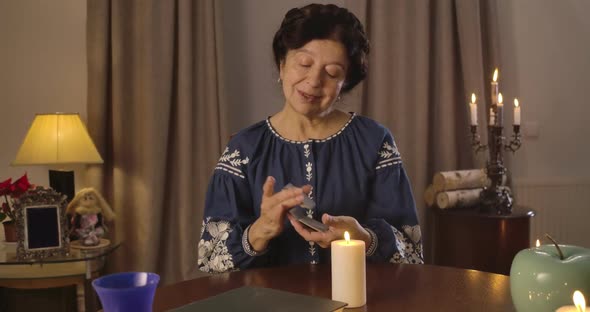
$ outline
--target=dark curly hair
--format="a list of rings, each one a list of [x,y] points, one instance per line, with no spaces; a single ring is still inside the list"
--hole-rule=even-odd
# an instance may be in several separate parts
[[[369,42],[365,33],[363,26],[354,14],[345,9],[332,4],[325,5],[321,4],[311,4],[300,8],[295,8],[288,11],[285,16],[279,29],[275,34],[273,41],[273,49],[275,64],[280,70],[280,64],[284,61],[289,50],[298,49],[314,39],[330,39],[335,40],[343,44],[347,51],[349,66],[342,89],[343,93],[348,92],[365,78],[368,70],[367,58],[370,48]]]

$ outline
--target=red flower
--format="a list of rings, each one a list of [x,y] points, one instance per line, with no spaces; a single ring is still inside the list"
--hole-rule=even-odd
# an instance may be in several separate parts
[[[11,181],[12,179],[10,178],[0,183],[0,196],[7,195],[11,193],[11,187],[12,189]]]
[[[31,185],[28,180],[27,174],[26,173],[11,185],[12,194],[12,197],[18,197],[28,190],[31,186]]]
[[[10,178],[0,183],[0,196],[4,196],[5,202],[1,204],[0,217],[0,222],[4,220],[6,217],[10,217],[13,220],[15,220],[14,212],[11,206],[12,200],[8,197],[16,198],[20,196],[33,186],[28,182],[28,179],[26,172],[23,176],[13,183],[11,183],[12,179]]]

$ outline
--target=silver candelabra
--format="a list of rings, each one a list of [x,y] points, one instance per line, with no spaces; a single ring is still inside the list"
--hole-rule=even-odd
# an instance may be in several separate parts
[[[518,100],[515,101],[513,135],[508,143],[503,133],[503,106],[502,95],[498,91],[498,71],[496,68],[492,84],[492,101],[490,109],[490,118],[488,126],[488,144],[482,144],[477,128],[477,118],[473,116],[476,112],[475,105],[475,96],[472,94],[471,125],[471,138],[472,146],[476,153],[489,150],[489,158],[486,164],[486,173],[489,179],[489,185],[486,186],[481,194],[482,204],[481,208],[487,212],[494,212],[500,215],[510,214],[512,212],[513,200],[512,194],[508,188],[502,186],[503,178],[507,173],[507,169],[504,165],[503,152],[507,151],[515,152],[521,147],[520,121],[520,108],[518,105]]]

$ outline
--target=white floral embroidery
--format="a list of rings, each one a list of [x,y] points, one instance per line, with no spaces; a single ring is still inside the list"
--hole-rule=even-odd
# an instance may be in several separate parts
[[[309,251],[312,257],[313,256],[314,256],[316,252],[315,243],[312,241],[309,242],[310,248],[309,246]],[[313,218],[313,210],[311,209],[307,209],[306,214],[308,218]]]
[[[312,171],[312,163],[310,162],[309,161],[306,165],[306,171],[307,171],[306,175],[306,179],[310,182],[313,176]]]
[[[304,154],[306,158],[309,158],[311,152],[309,148],[309,144],[305,144],[304,147]]]
[[[315,243],[311,241],[309,243],[310,248],[309,246],[309,249],[310,255],[313,256],[315,255],[316,251]],[[312,264],[316,261],[312,260]]]
[[[423,248],[421,240],[421,231],[419,225],[411,226],[406,225],[402,227],[403,233],[393,227],[391,227],[395,237],[397,250],[389,261],[392,263],[399,263],[422,264],[424,263],[423,256]]]
[[[314,256],[316,252],[315,243],[313,242],[309,242],[310,248],[309,246],[309,251],[312,257],[313,256]]]
[[[217,170],[222,170],[243,178],[245,178],[242,170],[242,166],[249,164],[249,158],[240,159],[240,151],[237,149],[230,153],[228,147],[226,147],[217,164],[215,168]]]
[[[307,181],[311,181],[313,177],[313,167],[312,163],[308,161],[305,165],[306,169],[306,177]],[[309,246],[308,251],[313,258],[316,254],[316,250],[315,243],[311,241],[307,243],[309,244]],[[304,150],[304,157],[309,158],[311,151],[308,143],[303,146]],[[313,210],[311,209],[307,209],[306,214],[308,218],[313,218]],[[312,189],[309,193],[308,195],[310,199],[313,199],[312,195],[313,191],[313,186]],[[315,264],[318,262],[315,260],[311,260],[310,264]]]
[[[310,255],[313,256],[315,255],[316,251],[315,243],[312,241],[310,241],[309,244],[310,247],[309,248]],[[313,218],[313,209],[306,209],[306,214],[308,218]],[[308,195],[311,199],[311,190],[310,193]],[[314,260],[310,263],[314,264],[315,262],[315,260]]]
[[[396,145],[391,145],[387,142],[384,142],[382,149],[379,153],[382,158],[389,158],[395,155],[395,156],[399,156],[399,152]]]
[[[227,248],[226,242],[232,229],[228,221],[211,222],[209,217],[203,223],[201,233],[201,239],[198,245],[198,264],[201,271],[212,273],[215,272],[226,272],[234,269],[233,259]],[[202,238],[205,232],[208,232],[211,237],[209,241]]]
[[[385,167],[390,166],[401,163],[401,156],[395,143],[392,145],[387,142],[384,142],[381,149],[378,153],[379,157],[378,163],[376,169],[384,168]]]

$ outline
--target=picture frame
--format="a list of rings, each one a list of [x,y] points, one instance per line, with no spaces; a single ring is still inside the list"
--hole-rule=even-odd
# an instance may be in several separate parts
[[[18,260],[35,259],[41,259],[56,256],[67,256],[69,253],[69,243],[67,219],[65,213],[67,202],[67,196],[61,194],[50,188],[37,187],[37,188],[29,190],[16,199],[14,204],[16,220],[16,228],[17,242],[16,255]]]

